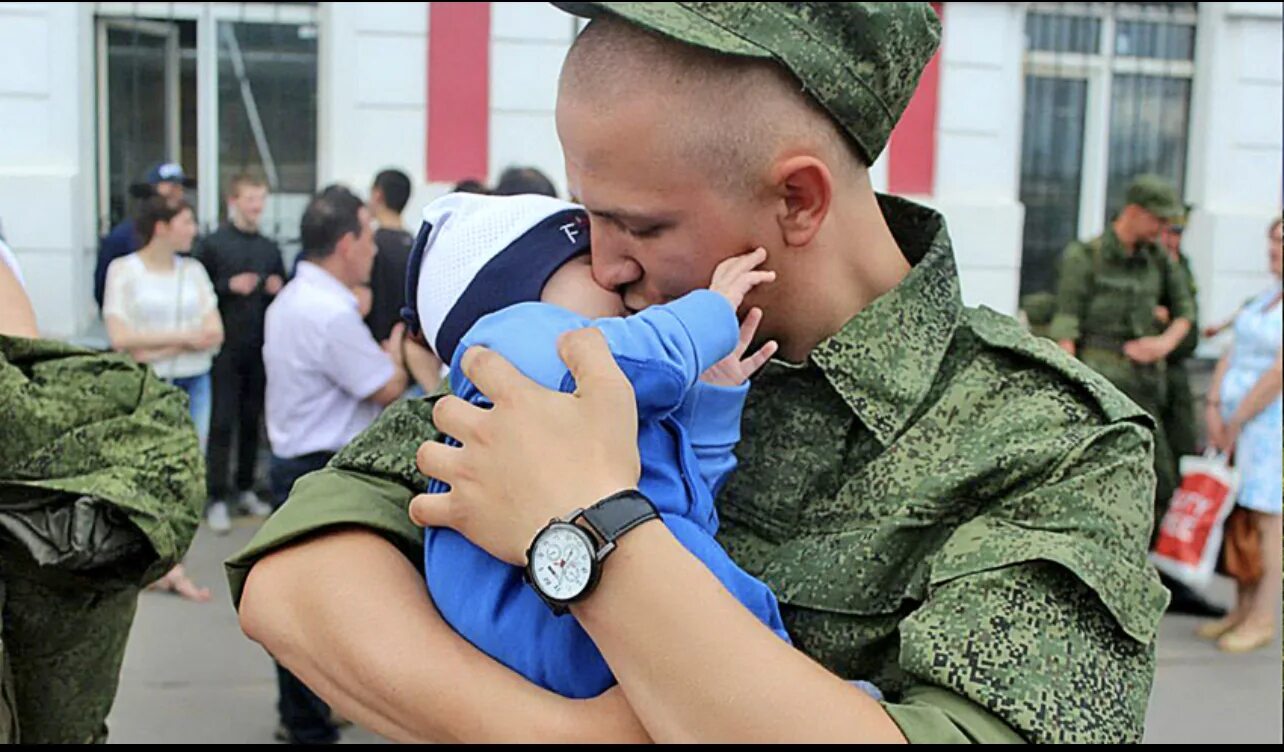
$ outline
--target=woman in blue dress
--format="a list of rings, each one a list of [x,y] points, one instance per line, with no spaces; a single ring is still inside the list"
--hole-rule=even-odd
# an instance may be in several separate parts
[[[1218,363],[1209,392],[1206,416],[1211,446],[1232,455],[1242,480],[1237,504],[1250,511],[1260,535],[1264,576],[1254,585],[1240,585],[1235,609],[1225,619],[1205,625],[1199,633],[1206,638],[1217,639],[1220,649],[1230,652],[1247,652],[1271,643],[1280,609],[1281,577],[1281,498],[1283,473],[1281,458],[1284,435],[1282,428],[1281,375],[1281,220],[1277,218],[1270,228],[1269,258],[1274,284],[1247,303],[1234,318],[1234,344]]]

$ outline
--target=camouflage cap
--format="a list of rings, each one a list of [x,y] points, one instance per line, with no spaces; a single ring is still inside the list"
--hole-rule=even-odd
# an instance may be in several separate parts
[[[590,3],[554,2],[554,6],[587,19],[609,14],[670,38],[721,53],[774,60],[784,65],[802,84],[806,93],[822,106],[854,141],[862,157],[870,164],[878,157],[914,93],[921,73],[937,49],[940,38],[940,22],[928,3],[868,2],[610,2]]]
[[[1166,179],[1156,175],[1140,175],[1130,184],[1125,197],[1125,205],[1136,205],[1164,220],[1172,220],[1184,217],[1186,211],[1176,191]]]

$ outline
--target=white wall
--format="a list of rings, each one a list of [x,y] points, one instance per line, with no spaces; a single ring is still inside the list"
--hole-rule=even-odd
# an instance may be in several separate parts
[[[1200,289],[1201,314],[1205,322],[1219,321],[1231,315],[1242,301],[1267,286],[1269,278],[1266,250],[1267,224],[1280,213],[1284,147],[1284,48],[1281,3],[1200,3],[1191,127],[1190,164],[1187,198],[1196,205],[1185,245],[1192,258]],[[1221,341],[1205,345],[1204,354],[1215,355],[1222,346]]]
[[[915,197],[943,212],[952,237],[966,304],[987,306],[1011,315],[1017,309],[1024,209],[1019,200],[1020,140],[1022,104],[1024,17],[1020,3],[965,3],[951,2],[944,9],[934,194],[930,197]]]
[[[442,190],[426,183],[428,3],[365,2],[361,3],[321,3],[319,54],[319,105],[318,174],[321,185],[340,181],[365,197],[376,174],[384,168],[399,168],[411,176],[415,188],[404,214],[409,225],[415,225],[422,205]]]
[[[323,3],[321,16],[319,177],[322,184],[341,180],[364,195],[377,171],[396,166],[411,175],[416,188],[404,213],[408,224],[413,226],[422,207],[450,186],[426,182],[427,79],[429,3]],[[549,175],[563,195],[567,194],[564,165],[554,123],[557,77],[575,31],[575,18],[544,3],[506,3],[491,4],[489,174],[478,177],[493,182],[508,165],[532,165]]]
[[[79,335],[96,316],[90,293],[95,247],[93,212],[95,192],[93,13],[91,4],[0,3],[0,222],[24,269],[43,331],[58,338]],[[1228,315],[1238,303],[1266,283],[1264,228],[1281,203],[1283,78],[1280,3],[1200,4],[1187,198],[1198,205],[1186,241],[1199,275],[1205,320]],[[953,236],[966,300],[1013,313],[1018,292],[1023,210],[1018,201],[1023,69],[1023,4],[954,3],[945,7],[935,186],[932,197],[916,197],[944,211]],[[322,182],[344,181],[364,194],[377,170],[393,165],[410,173],[417,187],[406,215],[411,223],[424,203],[446,188],[425,183],[428,16],[427,3],[322,3],[320,13],[319,175]],[[553,120],[557,73],[575,32],[576,20],[543,3],[492,4],[490,147],[490,180],[511,164],[534,164],[566,191],[563,162]],[[885,185],[885,164],[875,167],[876,181]]]
[[[576,18],[545,3],[498,2],[491,5],[489,181],[493,183],[508,166],[535,166],[554,181],[563,197],[567,196],[564,160],[556,132],[554,116],[558,78],[563,61],[576,33]]]
[[[91,294],[94,257],[92,220],[93,168],[92,20],[88,3],[0,3],[0,223],[22,266],[42,334],[53,337],[69,337],[81,331],[95,315]]]

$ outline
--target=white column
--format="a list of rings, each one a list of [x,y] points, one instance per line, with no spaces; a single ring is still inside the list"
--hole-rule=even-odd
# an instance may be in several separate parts
[[[42,336],[71,337],[81,332],[95,316],[92,289],[95,237],[94,222],[93,45],[91,4],[0,3],[0,135],[0,223],[22,266]]]
[[[554,182],[563,198],[567,197],[564,161],[555,126],[556,93],[561,67],[577,29],[576,18],[545,3],[504,3],[492,3],[490,86],[490,181],[495,181],[505,168],[512,166],[534,166]]]
[[[1272,217],[1280,215],[1284,124],[1281,113],[1284,108],[1284,44],[1281,37],[1284,26],[1280,3],[1200,3],[1189,150],[1190,173],[1187,182],[1187,199],[1196,205],[1184,244],[1192,262],[1200,292],[1201,318],[1208,323],[1229,317],[1245,299],[1266,287],[1269,279],[1265,236]],[[1201,348],[1204,355],[1215,356],[1223,344],[1214,341]]]
[[[922,200],[945,213],[959,265],[965,303],[982,304],[1011,315],[1017,308],[1024,211],[1019,199],[1024,50],[1024,11],[1020,3],[949,3],[945,4],[934,194]]]
[[[371,2],[367,3],[322,3],[319,46],[318,171],[320,185],[341,181],[364,198],[375,175],[384,168],[397,168],[409,174],[415,189],[406,210],[406,221],[412,226],[431,190],[426,184],[427,69],[428,3]]]

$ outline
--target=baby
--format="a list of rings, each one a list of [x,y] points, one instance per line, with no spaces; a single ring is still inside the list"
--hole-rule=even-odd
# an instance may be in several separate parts
[[[733,469],[748,376],[770,357],[774,343],[741,361],[762,314],[754,309],[741,327],[736,314],[749,290],[775,276],[757,269],[767,254],[762,250],[720,263],[709,287],[629,316],[620,296],[597,285],[590,272],[588,215],[578,206],[539,196],[497,197],[453,193],[429,205],[409,264],[407,322],[450,368],[450,385],[454,395],[478,405],[490,404],[459,368],[463,352],[480,344],[504,356],[526,376],[548,388],[571,392],[575,385],[556,348],[562,333],[589,326],[600,329],[636,394],[641,475],[638,489],[650,499],[673,535],[715,575],[733,596],[783,639],[788,640],[773,593],[738,567],[714,540],[718,525],[713,499]],[[425,575],[430,593],[443,618],[468,641],[528,679],[565,697],[594,697],[614,684],[613,676],[594,644],[573,618],[559,618],[524,581],[522,569],[497,560],[450,529],[429,528],[425,538]],[[427,491],[438,494],[449,489],[434,479]]]

